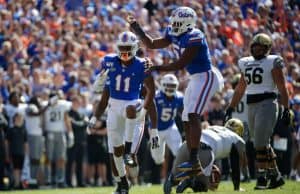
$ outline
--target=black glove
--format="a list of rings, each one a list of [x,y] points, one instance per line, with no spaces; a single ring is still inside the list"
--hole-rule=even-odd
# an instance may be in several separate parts
[[[232,117],[232,113],[234,110],[234,108],[230,107],[226,110],[226,112],[224,118],[224,123],[231,119]]]
[[[289,125],[291,121],[291,117],[290,112],[288,108],[284,108],[284,109],[281,116],[281,120],[287,125]]]

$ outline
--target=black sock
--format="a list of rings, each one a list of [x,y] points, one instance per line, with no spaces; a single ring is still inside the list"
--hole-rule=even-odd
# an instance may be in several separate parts
[[[122,176],[124,177],[120,177],[121,183],[120,181],[121,185],[126,186],[128,186],[128,182],[126,176]]]
[[[130,154],[132,142],[127,142],[126,140],[125,145],[125,154]]]
[[[198,148],[192,148],[190,152],[190,159],[192,162],[197,161],[199,160],[198,155]]]

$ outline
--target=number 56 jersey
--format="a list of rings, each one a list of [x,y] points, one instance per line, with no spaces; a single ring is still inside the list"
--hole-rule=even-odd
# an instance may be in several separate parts
[[[138,99],[140,95],[141,86],[145,78],[151,74],[148,70],[150,63],[149,59],[146,59],[137,57],[133,57],[131,64],[127,65],[122,65],[119,57],[115,54],[111,54],[105,56],[102,61],[102,65],[101,69],[109,70],[107,78],[107,83],[106,85],[109,89],[111,98],[122,100],[131,100]]]
[[[277,89],[275,84],[273,80],[272,73],[271,74],[272,69],[278,67],[282,69],[284,65],[283,60],[280,56],[274,55],[268,55],[268,56],[260,60],[256,60],[251,56],[252,57],[247,57],[241,58],[238,62],[239,67],[244,76],[247,83],[247,89],[246,93],[249,94],[254,94],[269,93],[273,92],[277,93]]]

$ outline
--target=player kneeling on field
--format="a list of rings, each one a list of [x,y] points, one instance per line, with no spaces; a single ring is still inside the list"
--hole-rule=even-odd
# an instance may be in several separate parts
[[[178,193],[182,193],[185,189],[190,187],[196,192],[205,192],[209,189],[216,190],[220,181],[220,172],[218,168],[213,165],[215,159],[221,159],[226,157],[230,157],[230,159],[232,170],[232,179],[234,190],[242,190],[240,187],[240,166],[239,161],[245,151],[245,143],[241,136],[244,130],[243,123],[238,119],[231,119],[226,122],[225,126],[210,126],[202,132],[202,135],[200,140],[199,153],[201,163],[203,167],[203,173],[197,174],[198,171],[193,172],[193,171],[187,173],[186,171],[180,172],[177,167],[181,163],[188,160],[189,156],[188,148],[185,142],[178,151],[176,159],[175,159],[172,171],[164,185],[164,193],[167,194],[171,193],[172,186],[178,185],[176,191]]]

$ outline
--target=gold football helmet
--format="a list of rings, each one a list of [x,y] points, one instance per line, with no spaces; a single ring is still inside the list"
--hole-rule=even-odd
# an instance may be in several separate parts
[[[231,118],[233,119],[229,119],[225,124],[225,127],[231,130],[236,133],[240,136],[242,137],[244,132],[244,126],[242,121],[236,118]]]

